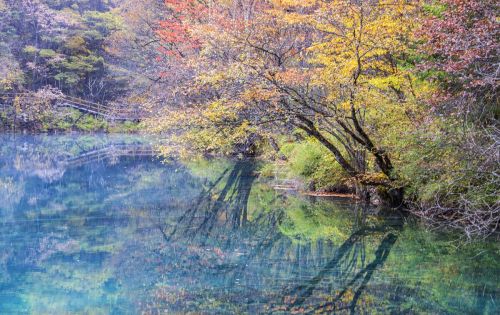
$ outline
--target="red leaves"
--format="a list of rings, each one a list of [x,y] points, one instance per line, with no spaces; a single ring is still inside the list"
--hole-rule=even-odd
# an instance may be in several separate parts
[[[181,57],[188,53],[192,50],[200,47],[200,43],[199,39],[195,38],[190,31],[190,24],[203,16],[206,12],[207,7],[194,0],[165,0],[166,7],[169,11],[170,19],[158,22],[158,27],[156,33],[162,43],[162,47],[159,49],[160,53],[170,56]]]
[[[425,20],[420,33],[426,41],[423,51],[437,57],[430,65],[431,67],[448,73],[466,89],[482,88],[495,88],[498,77],[498,63],[499,47],[498,41],[499,33],[499,26],[496,20],[496,12],[498,12],[498,2],[494,0],[442,0],[441,2],[447,6],[441,17],[430,17]]]
[[[160,28],[157,32],[157,34],[165,43],[174,44],[187,43],[191,41],[191,37],[190,37],[188,29],[181,21],[169,20],[171,21],[160,21],[159,24]]]

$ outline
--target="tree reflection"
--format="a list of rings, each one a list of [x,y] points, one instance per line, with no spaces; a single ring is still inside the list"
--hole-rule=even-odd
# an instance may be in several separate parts
[[[64,138],[51,138],[58,144],[44,152],[44,143],[5,144],[14,151],[9,155],[3,151],[0,160],[0,235],[0,287],[9,288],[8,295],[0,296],[0,313],[13,314],[17,309],[2,308],[2,302],[19,300],[15,306],[30,307],[36,313],[194,313],[356,313],[472,313],[479,312],[494,313],[498,306],[498,252],[478,245],[467,251],[452,248],[442,236],[406,225],[402,230],[402,220],[393,213],[378,213],[340,201],[333,202],[278,192],[256,179],[255,165],[250,161],[218,161],[163,164],[152,158],[122,157],[115,163],[83,163],[85,156],[96,156],[94,149],[98,137],[91,141],[79,141],[78,151]],[[67,161],[67,154],[79,158],[66,169],[61,180],[48,181],[14,168],[15,157],[19,150],[23,164],[33,161]],[[45,164],[34,162],[35,168]]]
[[[246,289],[258,294],[255,298],[266,305],[273,305],[273,309],[279,311],[294,311],[301,310],[309,312],[346,311],[354,313],[357,305],[377,269],[382,267],[398,237],[398,233],[402,226],[401,218],[380,217],[378,222],[367,222],[367,210],[360,208],[349,214],[355,218],[352,222],[352,233],[337,247],[329,238],[317,239],[314,244],[310,241],[297,242],[280,232],[279,227],[288,216],[284,204],[295,197],[290,198],[277,194],[270,200],[266,210],[260,209],[254,211],[249,218],[249,206],[250,192],[255,181],[254,164],[238,160],[232,167],[224,170],[213,182],[209,182],[202,190],[191,207],[170,224],[158,226],[167,244],[185,242],[187,246],[201,248],[197,252],[197,258],[187,261],[188,265],[184,267],[192,272],[199,270],[204,273],[211,269],[217,270],[217,277],[228,285],[246,283]],[[282,288],[281,294],[277,296],[269,292],[259,290],[266,287]],[[220,257],[207,266],[207,257],[212,255],[212,251],[218,251]],[[327,303],[323,300],[318,301],[314,296],[317,291],[330,296]],[[301,283],[293,288],[287,288],[289,283]]]
[[[365,258],[363,255],[360,260],[357,253],[364,252],[364,247],[356,246],[361,244],[363,238],[377,233],[383,232],[386,228],[363,228],[350,236],[338,249],[335,255],[314,278],[295,288],[284,297],[289,300],[291,295],[293,302],[286,308],[289,310],[303,306],[305,302],[313,293],[319,283],[329,274],[341,275],[343,283],[338,293],[334,296],[333,301],[312,306],[306,311],[317,313],[323,311],[338,311],[347,309],[354,314],[356,305],[376,270],[381,267],[386,260],[392,247],[398,238],[397,234],[391,232],[386,235],[380,243],[375,252],[375,258],[369,264],[365,265]],[[343,299],[347,292],[355,292],[350,299]]]
[[[224,222],[224,227],[235,230],[246,225],[248,221],[248,201],[253,183],[256,179],[255,170],[255,164],[247,161],[240,160],[234,163],[231,169],[224,170],[220,176],[213,182],[209,182],[207,186],[203,188],[196,200],[197,201],[177,219],[170,232],[165,231],[160,225],[161,232],[168,242],[178,239],[184,239],[188,238],[192,240],[198,238],[202,240],[199,246],[204,246],[210,235],[221,221]],[[201,219],[201,222],[194,222],[199,219]],[[218,189],[221,184],[222,182],[222,188]]]

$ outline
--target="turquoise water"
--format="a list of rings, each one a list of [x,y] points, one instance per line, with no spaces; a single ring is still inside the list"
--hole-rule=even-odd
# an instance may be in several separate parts
[[[487,241],[464,245],[455,241],[457,235],[427,230],[412,220],[394,212],[369,209],[338,199],[311,198],[275,190],[263,179],[257,177],[258,165],[249,161],[212,160],[163,161],[153,156],[146,138],[120,135],[26,136],[0,135],[0,314],[268,314],[313,313],[332,314],[498,314],[500,310],[500,251],[497,242]]]

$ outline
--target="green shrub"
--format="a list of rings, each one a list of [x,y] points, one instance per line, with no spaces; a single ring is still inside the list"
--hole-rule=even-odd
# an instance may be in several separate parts
[[[312,189],[320,191],[334,191],[343,186],[347,175],[336,161],[330,152],[319,143],[311,138],[298,143],[288,143],[282,146],[281,151],[287,158],[286,167],[288,170],[288,176],[293,177],[299,177],[305,180],[306,184]]]
[[[320,146],[315,143],[311,141],[306,141],[295,145],[294,147],[287,156],[289,162],[288,164],[290,169],[294,174],[302,176],[307,178],[312,176],[316,171],[321,163],[322,158],[324,158],[324,155]]]
[[[41,49],[39,53],[39,56],[43,58],[52,58],[56,56],[56,52],[54,50],[50,49]]]
[[[100,118],[96,118],[93,116],[89,115],[85,115],[85,116],[78,120],[75,125],[79,130],[86,131],[92,131],[107,130],[108,126],[108,123],[104,120]]]
[[[31,45],[29,45],[24,47],[23,52],[29,55],[35,55],[38,51],[39,50],[35,47]]]
[[[129,121],[124,121],[126,122],[121,122],[115,123],[109,126],[108,130],[109,132],[124,133],[130,133],[139,132],[143,127],[140,123]]]
[[[274,177],[276,165],[269,163],[269,164],[265,164],[259,169],[259,173],[261,177],[265,177],[269,178]]]
[[[461,128],[447,121],[433,130],[416,132],[412,137],[407,137],[405,142],[400,144],[397,168],[402,181],[401,185],[405,187],[406,199],[412,204],[412,208],[425,212],[425,216],[431,218],[446,219],[450,225],[465,229],[468,235],[481,234],[488,234],[498,223],[500,218],[497,210],[500,204],[498,177],[496,173],[498,169],[498,153],[496,145],[498,141],[498,133],[494,128],[487,130],[483,127],[468,126],[465,134]],[[462,132],[461,137],[456,136]]]

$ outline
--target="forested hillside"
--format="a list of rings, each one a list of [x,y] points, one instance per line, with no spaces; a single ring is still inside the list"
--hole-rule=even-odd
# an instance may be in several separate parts
[[[0,83],[0,92],[25,91],[35,91],[47,86],[55,87],[66,94],[104,103],[128,96],[143,93],[158,76],[157,69],[153,72],[151,68],[155,64],[156,50],[154,36],[157,22],[163,14],[157,7],[163,7],[162,1],[88,0],[0,0],[0,52],[2,77]]]
[[[122,110],[129,108],[135,110],[145,108],[146,104],[155,103],[154,90],[159,88],[155,83],[158,77],[155,58],[157,48],[154,41],[155,25],[162,15],[161,10],[157,10],[163,3],[156,1],[145,1],[93,0],[85,1],[67,0],[0,0],[0,89],[2,103],[15,105],[16,112],[9,111],[0,117],[3,121],[3,127],[36,130],[55,130],[75,128],[81,130],[108,130],[107,123],[98,117],[86,116],[82,120],[77,110],[54,109],[54,100],[63,95],[69,96],[104,105],[111,109]]]
[[[112,37],[121,27],[121,19],[114,11],[113,5],[108,1],[48,1],[4,1],[2,12],[5,16],[2,20],[2,63],[9,73],[7,87],[17,87],[22,86],[35,90],[47,85],[55,86],[62,91],[77,96],[86,96],[94,100],[106,100],[113,99],[117,93],[123,92],[126,87],[126,79],[124,69],[114,64],[113,56],[108,52],[108,43]]]

